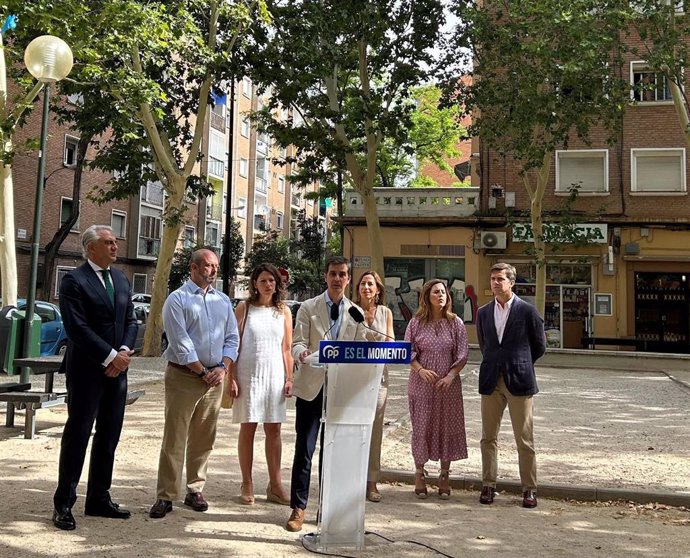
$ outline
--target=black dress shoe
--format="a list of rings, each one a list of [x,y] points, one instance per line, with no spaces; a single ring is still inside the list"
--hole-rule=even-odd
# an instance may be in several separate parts
[[[76,527],[76,523],[70,508],[66,507],[60,507],[54,509],[52,520],[54,524],[58,529],[65,530],[74,530]]]
[[[485,504],[489,505],[493,503],[494,499],[495,493],[496,492],[494,488],[489,486],[483,486],[479,500],[481,504]]]
[[[191,492],[186,495],[184,502],[184,505],[191,507],[195,511],[202,512],[208,510],[208,504],[201,492]]]
[[[106,501],[96,504],[87,504],[85,507],[85,515],[119,519],[128,519],[131,515],[130,511],[120,509],[117,503],[110,501]]]
[[[152,518],[163,518],[168,513],[172,511],[173,507],[171,501],[162,499],[158,499],[153,505],[150,510],[149,515]]]
[[[537,507],[537,501],[536,492],[532,490],[527,490],[523,492],[523,499],[522,506],[526,508],[533,508]]]

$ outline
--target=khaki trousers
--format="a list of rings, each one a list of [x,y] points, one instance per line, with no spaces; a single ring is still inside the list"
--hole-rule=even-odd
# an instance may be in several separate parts
[[[217,425],[223,386],[210,387],[195,374],[168,366],[165,373],[165,423],[159,463],[157,487],[157,498],[173,501],[178,497],[181,482],[183,466],[186,465],[186,492],[201,492],[205,484],[208,460],[215,443]]]
[[[511,394],[506,387],[502,375],[499,375],[497,386],[491,395],[481,395],[482,436],[481,444],[482,464],[482,476],[483,486],[496,487],[498,460],[498,447],[497,440],[505,408],[508,407],[518,452],[519,468],[522,490],[537,490],[537,470],[533,436],[533,396],[516,396]]]
[[[384,418],[387,399],[388,385],[388,370],[385,366],[382,377],[382,382],[379,387],[376,410],[374,420],[372,426],[372,431],[369,456],[367,482],[378,482],[381,466],[380,462],[384,422]]]

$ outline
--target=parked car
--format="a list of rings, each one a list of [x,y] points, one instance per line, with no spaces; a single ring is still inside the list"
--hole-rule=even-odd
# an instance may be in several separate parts
[[[134,350],[139,352],[143,349],[144,337],[149,318],[150,308],[150,303],[134,303],[134,314],[137,320],[139,327],[135,343]],[[161,342],[163,351],[167,346],[167,337],[164,331]]]
[[[136,293],[132,294],[132,301],[135,303],[143,303],[150,304],[151,302],[152,295],[151,294],[141,293]]]
[[[66,333],[58,306],[52,303],[43,301],[35,301],[35,314],[41,317],[40,352],[40,356],[61,355],[65,354],[67,343],[67,338]],[[18,299],[16,307],[20,310],[26,310],[27,299]]]

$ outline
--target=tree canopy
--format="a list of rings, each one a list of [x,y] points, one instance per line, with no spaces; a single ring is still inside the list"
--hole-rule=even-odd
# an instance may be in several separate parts
[[[255,44],[247,56],[250,75],[261,91],[270,93],[265,106],[254,116],[261,130],[269,131],[279,146],[294,145],[300,170],[293,180],[307,182],[343,171],[346,182],[362,196],[374,268],[383,275],[383,249],[373,193],[381,145],[387,138],[400,145],[407,143],[414,107],[411,101],[414,88],[429,80],[435,62],[433,49],[437,44],[444,19],[443,2],[435,0],[400,2],[396,0],[306,0],[285,2],[276,0],[267,2],[273,18],[272,29],[256,28],[252,34]],[[287,118],[275,118],[279,113]]]

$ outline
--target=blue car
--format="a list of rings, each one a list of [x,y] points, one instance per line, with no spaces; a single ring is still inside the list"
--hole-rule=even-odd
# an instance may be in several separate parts
[[[62,355],[66,352],[67,340],[66,332],[62,320],[59,308],[54,304],[42,301],[35,301],[35,312],[41,319],[41,343],[40,352],[41,356],[56,355]],[[23,311],[26,307],[26,299],[19,299],[17,303],[17,308]]]

